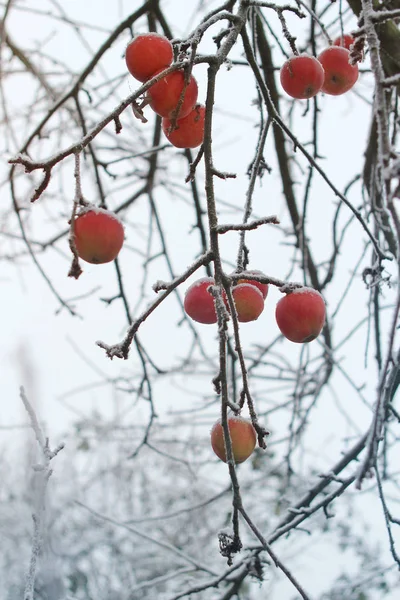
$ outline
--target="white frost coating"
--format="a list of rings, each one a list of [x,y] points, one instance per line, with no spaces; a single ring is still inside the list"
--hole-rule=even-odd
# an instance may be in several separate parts
[[[233,415],[228,417],[228,424],[233,421],[243,423],[252,424],[250,420],[240,416],[241,415]],[[221,425],[221,418],[219,418],[214,424],[211,429],[210,431],[211,435],[213,432],[217,427],[217,426]]]
[[[255,277],[254,281],[263,285],[267,285],[269,284],[259,281],[259,279],[264,278],[266,278],[266,276],[262,271],[258,270],[247,270],[238,274],[234,272],[234,275],[239,275],[241,280],[242,279],[253,279],[253,277]]]
[[[241,283],[235,286],[234,285],[233,291],[244,288],[251,288],[252,290],[256,290],[260,297],[264,300],[264,297],[260,289],[256,286],[250,283]]]
[[[93,212],[97,214],[104,214],[114,219],[115,219],[123,228],[124,226],[121,220],[116,213],[93,204],[88,204],[88,205],[82,208],[77,216],[77,218],[89,212]]]
[[[153,291],[157,292],[161,290],[162,289],[166,288],[171,284],[165,281],[161,280],[157,280],[152,286]]]
[[[169,42],[171,42],[165,36],[159,33],[155,32],[146,32],[142,33],[139,33],[134,37],[132,41],[136,40],[138,37],[143,38],[143,37],[147,38],[152,37],[161,38]]]
[[[240,422],[244,422],[249,424],[251,423],[250,420],[240,416],[241,415],[233,415],[228,417],[228,422],[235,421]]]
[[[25,162],[29,162],[31,159],[27,154],[23,153],[18,153],[11,159],[15,161],[18,160],[20,160]],[[23,166],[25,165],[20,165]]]
[[[304,286],[300,288],[295,288],[289,293],[296,294],[306,294],[310,293],[316,295],[317,295],[322,299],[323,299],[322,294],[318,291],[313,288]]]
[[[213,277],[204,277],[200,279],[196,281],[187,288],[186,293],[187,294],[192,290],[196,288],[201,286],[204,282],[209,282],[211,286],[215,284]]]
[[[284,66],[289,63],[297,59],[302,58],[306,58],[311,59],[316,62],[320,65],[320,63],[317,58],[309,54],[305,53],[302,53],[298,55],[293,55],[290,57],[288,59],[285,63]]]
[[[262,271],[258,270],[246,270],[239,274],[245,278],[248,278],[254,275],[257,277],[265,277],[264,273]]]
[[[313,59],[313,61],[314,61],[320,64],[317,58],[316,57],[306,53],[302,53],[298,55],[294,55],[291,59],[292,60],[295,58],[305,57]]]

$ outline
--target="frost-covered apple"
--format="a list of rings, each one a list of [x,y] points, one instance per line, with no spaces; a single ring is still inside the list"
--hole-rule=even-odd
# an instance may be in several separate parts
[[[185,117],[177,120],[174,127],[171,119],[167,118],[162,118],[162,125],[163,131],[169,141],[177,148],[195,148],[202,144],[204,135],[205,107],[199,104],[197,104],[189,114]]]
[[[357,64],[353,65],[349,63],[350,57],[350,52],[345,47],[333,45],[322,51],[318,58],[325,72],[322,92],[331,95],[342,95],[351,89],[357,81],[359,73]]]
[[[178,70],[169,74],[152,85],[148,90],[147,95],[151,107],[159,116],[170,118],[174,116],[174,112],[177,107],[181,94],[185,89],[183,102],[180,108],[177,118],[181,119],[188,115],[193,109],[197,100],[198,88],[196,79],[191,74],[187,87],[185,88],[185,74],[182,70]]]
[[[239,322],[248,322],[256,320],[262,314],[264,307],[264,299],[260,290],[255,286],[248,283],[242,283],[232,288],[232,294]]]
[[[246,278],[242,278],[238,280],[237,284],[245,283],[250,284],[258,288],[262,294],[264,299],[265,300],[268,294],[268,284],[262,283],[258,281],[254,280],[250,278],[250,275],[259,276],[264,276],[264,275],[261,271],[257,270],[253,270],[249,271],[246,271]]]
[[[288,59],[283,65],[280,72],[280,78],[281,84],[286,93],[290,96],[297,99],[307,99],[316,95],[320,90],[324,81],[324,71],[319,61],[313,56],[303,54],[294,56]]]
[[[165,36],[152,32],[148,33],[140,34],[135,37],[129,44],[126,49],[125,56],[127,67],[131,74],[139,81],[144,82],[151,78],[157,72],[161,71],[170,66],[173,60],[173,49],[171,43]]]
[[[248,459],[255,449],[257,437],[255,429],[250,421],[240,416],[230,416],[228,419],[228,426],[231,440],[233,456],[235,463],[241,463]],[[227,462],[224,435],[221,420],[218,420],[211,429],[211,444],[214,452],[223,462]]]
[[[309,342],[315,339],[320,333],[325,322],[326,312],[325,303],[320,293],[312,288],[304,287],[297,288],[284,296],[276,305],[276,321],[280,330],[285,337],[291,341],[299,343]]]
[[[107,210],[99,208],[91,208],[79,214],[73,223],[73,230],[74,240],[78,256],[89,263],[98,264],[106,263],[115,259],[118,255],[122,247],[124,239],[124,228],[121,222],[115,214]]]
[[[350,46],[354,43],[354,38],[349,34],[345,34],[342,36],[337,37],[333,42],[333,45],[337,46],[341,46],[347,49],[348,50],[350,50]]]
[[[217,316],[214,299],[213,295],[209,291],[210,286],[214,285],[214,279],[210,277],[205,277],[196,281],[187,289],[184,301],[184,308],[186,313],[194,320],[200,323],[207,324],[217,323]]]

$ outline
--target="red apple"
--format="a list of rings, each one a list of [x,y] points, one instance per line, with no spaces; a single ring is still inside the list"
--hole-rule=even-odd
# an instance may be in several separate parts
[[[260,290],[252,284],[242,283],[232,288],[232,294],[239,322],[248,322],[256,320],[262,314],[264,307],[264,299]]]
[[[156,33],[149,33],[137,35],[127,47],[125,55],[126,63],[129,71],[139,81],[144,82],[151,78],[154,74],[161,71],[170,66],[173,60],[173,49],[171,43],[166,37]]]
[[[233,457],[236,464],[241,463],[248,459],[255,449],[257,437],[255,429],[250,421],[239,416],[228,417],[228,426],[231,440]],[[223,462],[227,462],[223,429],[221,424],[221,420],[218,420],[211,429],[211,444],[214,452]]]
[[[340,95],[345,93],[353,87],[358,78],[358,65],[351,65],[349,61],[350,53],[346,48],[335,45],[325,49],[319,56],[318,59],[322,65],[325,72],[325,79],[322,87],[322,91],[330,95]]]
[[[279,328],[284,336],[291,341],[299,343],[309,342],[315,339],[320,333],[324,325],[326,314],[325,304],[321,294],[312,288],[303,287],[295,289],[291,292],[286,294],[276,305],[276,320]]]
[[[333,42],[333,45],[337,46],[341,46],[349,50],[351,45],[354,43],[354,38],[349,34],[345,34],[342,36],[337,37]]]
[[[214,285],[214,279],[210,277],[206,277],[198,280],[189,287],[186,292],[184,302],[184,308],[186,313],[194,320],[200,323],[207,324],[217,323],[217,316],[215,306],[214,298],[208,290],[210,286]]]
[[[73,224],[74,240],[79,257],[90,263],[97,264],[107,263],[115,259],[122,247],[124,239],[124,229],[122,223],[115,214],[107,210],[99,208],[92,208],[84,211],[78,215]]]
[[[253,280],[248,277],[243,279],[239,279],[236,284],[240,284],[245,283],[250,284],[258,288],[262,294],[264,299],[265,300],[268,294],[268,284],[261,283],[255,280]],[[264,275],[261,271],[257,270],[253,270],[251,271],[247,271],[247,274],[253,274],[256,276],[264,276]]]
[[[177,148],[194,148],[198,146],[203,142],[204,134],[205,107],[199,104],[197,104],[191,112],[187,116],[176,121],[175,129],[171,129],[172,125],[172,121],[168,118],[162,118],[162,125],[163,131],[169,141]]]
[[[147,94],[151,108],[160,116],[165,117],[172,118],[179,101],[180,96],[184,88],[185,75],[182,69],[171,73],[152,85],[148,90]],[[188,115],[193,109],[197,101],[198,89],[196,79],[191,75],[185,91],[184,100],[177,117],[181,119]]]
[[[290,96],[297,99],[307,99],[316,95],[320,90],[324,81],[324,71],[320,63],[315,57],[307,55],[300,55],[292,57],[283,64],[280,73],[280,78],[281,84],[286,93]]]

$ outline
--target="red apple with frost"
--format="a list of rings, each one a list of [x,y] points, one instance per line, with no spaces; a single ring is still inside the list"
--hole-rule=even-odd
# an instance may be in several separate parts
[[[233,457],[236,464],[241,463],[248,459],[255,449],[257,437],[255,429],[250,421],[239,416],[230,416],[228,419],[228,425],[231,441]],[[211,429],[211,444],[214,452],[223,462],[227,462],[227,458],[226,454],[224,436],[221,420],[218,420]]]
[[[118,255],[122,247],[124,239],[124,228],[121,222],[115,214],[107,210],[99,208],[91,208],[80,213],[73,222],[73,230],[74,240],[78,256],[89,263],[98,264],[106,263],[115,259]]]
[[[163,117],[171,118],[176,115],[173,114],[177,106],[182,92],[184,88],[185,80],[185,75],[182,69],[169,74],[152,85],[148,90],[147,95],[151,108],[159,115]],[[177,118],[181,119],[188,115],[193,109],[196,103],[198,94],[198,88],[196,79],[191,75],[187,86],[185,90],[184,99]]]
[[[162,118],[162,125],[163,131],[169,141],[177,148],[194,148],[202,144],[204,136],[205,107],[199,104],[197,104],[191,112],[185,117],[177,120],[174,129],[170,118]]]
[[[200,323],[207,324],[217,323],[217,317],[214,299],[213,295],[207,289],[215,284],[214,279],[210,277],[204,277],[193,283],[186,291],[184,302],[184,310],[192,319]]]
[[[322,91],[330,95],[340,95],[345,93],[353,87],[358,78],[358,68],[357,64],[351,65],[349,61],[350,53],[346,48],[335,45],[325,49],[319,56],[318,59],[322,65],[325,72],[325,79],[322,87]]]
[[[312,288],[304,287],[297,288],[284,296],[276,305],[276,321],[280,330],[284,336],[292,342],[303,343],[312,341],[319,335],[325,322],[326,312],[325,304],[321,294]]]
[[[128,70],[139,81],[144,82],[151,78],[154,74],[163,70],[170,66],[173,60],[173,49],[171,43],[165,36],[152,32],[138,35],[134,38],[126,48],[125,57]]]
[[[297,99],[307,99],[316,95],[320,90],[324,81],[324,71],[320,63],[315,57],[303,54],[292,57],[285,62],[280,71],[280,78],[281,84],[286,93],[290,96]]]
[[[345,34],[342,36],[337,37],[333,42],[333,45],[337,46],[341,46],[349,50],[351,45],[354,43],[354,38],[349,34]]]
[[[248,283],[242,283],[232,288],[232,294],[239,322],[250,322],[258,319],[264,309],[264,299],[260,290],[256,287]]]
[[[246,283],[254,286],[258,288],[262,294],[265,301],[268,293],[268,284],[262,283],[258,281],[250,279],[249,275],[253,274],[256,276],[264,276],[264,275],[261,271],[257,270],[254,270],[250,271],[246,271],[247,275],[247,278],[239,279],[236,284],[239,284]]]

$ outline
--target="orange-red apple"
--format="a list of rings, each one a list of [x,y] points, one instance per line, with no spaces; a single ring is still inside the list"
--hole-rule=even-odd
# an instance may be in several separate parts
[[[125,55],[126,63],[129,71],[139,81],[144,82],[151,78],[154,74],[161,71],[170,66],[173,60],[173,49],[169,40],[165,36],[151,32],[149,33],[137,35],[127,47]]]
[[[90,263],[97,264],[107,263],[115,259],[118,255],[122,247],[124,239],[124,228],[121,222],[115,214],[107,210],[99,208],[91,208],[79,214],[73,223],[73,228],[74,240],[77,252],[80,258]]]
[[[351,45],[354,43],[354,38],[349,34],[345,34],[342,36],[337,37],[333,42],[333,45],[337,46],[341,46],[349,50]]]
[[[233,456],[235,463],[241,463],[248,459],[255,449],[257,436],[254,427],[250,421],[240,416],[230,416],[228,419],[228,426],[231,440]],[[218,420],[211,429],[211,444],[214,452],[223,462],[227,462],[224,435],[221,420]]]
[[[256,320],[262,314],[264,307],[264,299],[260,290],[254,285],[247,283],[242,283],[232,288],[232,294],[239,322],[248,322]]]
[[[334,45],[322,51],[318,58],[325,72],[324,81],[322,91],[330,95],[340,95],[345,93],[353,87],[358,78],[358,68],[357,64],[351,65],[349,61],[350,56],[350,52],[344,47]]]
[[[187,116],[176,121],[175,129],[172,129],[172,121],[168,118],[163,118],[162,123],[163,131],[169,141],[177,148],[194,148],[198,146],[203,142],[204,134],[205,107],[199,104],[197,104],[191,112]]]
[[[265,300],[268,294],[268,284],[258,282],[249,278],[238,279],[237,284],[246,283],[254,286],[258,288],[262,294],[264,299]],[[253,270],[251,271],[247,271],[247,274],[253,274],[256,276],[262,276],[264,275],[261,271],[257,270]]]
[[[303,287],[295,289],[291,292],[286,294],[276,305],[276,320],[279,328],[284,336],[291,341],[299,343],[309,342],[315,339],[320,333],[324,325],[326,314],[325,304],[321,294],[312,288]]]
[[[280,71],[280,78],[281,84],[286,93],[290,96],[297,99],[307,99],[316,95],[320,90],[324,81],[324,71],[320,63],[315,57],[307,55],[300,55],[292,57],[285,62]]]
[[[186,313],[194,320],[200,323],[207,324],[217,323],[217,317],[214,299],[213,295],[207,289],[214,284],[214,279],[210,277],[204,277],[193,283],[186,291],[184,302],[184,308]]]
[[[147,94],[151,108],[160,116],[165,117],[172,118],[174,112],[177,106],[184,87],[185,75],[181,69],[170,74],[153,84],[149,89]],[[196,78],[190,76],[188,85],[185,90],[184,99],[177,118],[181,119],[188,115],[193,109],[197,101],[198,89]]]

